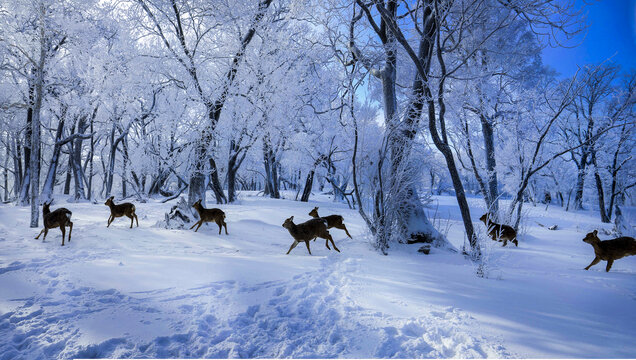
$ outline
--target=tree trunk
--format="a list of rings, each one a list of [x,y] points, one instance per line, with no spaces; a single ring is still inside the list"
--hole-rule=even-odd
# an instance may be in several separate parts
[[[497,176],[495,152],[494,137],[494,132],[492,124],[484,115],[480,115],[484,141],[486,158],[486,165],[488,174],[487,178],[488,186],[488,194],[484,194],[488,196],[488,212],[496,218],[498,219],[499,207],[498,182]]]
[[[81,199],[85,200],[86,198],[84,184],[84,173],[81,162],[82,147],[83,139],[80,135],[73,140],[73,146],[71,151],[74,180],[75,187],[74,200],[77,201]],[[81,116],[78,122],[77,129],[77,134],[83,135],[88,126],[86,123],[86,116]]]
[[[300,201],[303,202],[308,202],[311,191],[312,190],[315,171],[315,169],[312,169],[307,175],[307,176],[302,196]]]
[[[33,109],[35,101],[35,87],[32,79],[29,79],[29,106],[27,110],[27,118],[25,134],[25,140],[23,148],[24,150],[24,175],[22,176],[22,180],[19,197],[20,205],[24,206],[29,203],[29,189],[31,185],[31,168],[30,164],[31,158],[31,150],[33,126]],[[32,74],[36,75],[36,70],[32,69]]]
[[[96,114],[96,109],[90,120],[90,147],[89,162],[89,166],[88,191],[88,199],[91,200],[92,198],[92,184],[94,172],[94,147],[95,143],[94,138],[94,121]]]
[[[231,140],[230,145],[228,161],[227,175],[228,193],[228,202],[231,203],[235,201],[236,197],[236,174],[240,166],[239,159],[238,160],[240,150],[236,144],[235,140]]]
[[[584,188],[585,174],[586,176],[587,159],[588,155],[587,151],[584,146],[583,152],[578,168],[576,185],[575,186],[574,210],[580,210],[583,208],[582,201]]]
[[[263,153],[265,173],[265,195],[268,195],[272,198],[280,198],[280,195],[278,185],[277,164],[275,155],[272,149],[270,141],[269,136],[265,135],[263,139]]]
[[[39,225],[39,199],[40,191],[39,187],[40,183],[39,179],[40,171],[40,112],[43,98],[44,66],[46,53],[45,46],[44,18],[45,12],[44,3],[39,3],[39,28],[40,32],[39,37],[40,47],[39,62],[36,69],[35,86],[35,102],[33,106],[32,132],[30,162],[30,171],[32,175],[31,182],[31,215],[30,228],[37,228]]]
[[[605,205],[605,201],[603,185],[602,180],[599,173],[596,155],[596,151],[593,149],[592,156],[592,160],[594,167],[594,175],[596,183],[598,198],[599,208],[601,220],[604,223],[609,223],[610,221],[606,211]]]
[[[15,137],[13,152],[14,158],[14,182],[13,186],[14,190],[14,197],[19,200],[20,191],[21,187],[23,170],[22,172],[22,159],[21,155],[22,153],[22,149],[20,144],[20,140],[19,135]]]
[[[51,201],[54,188],[56,175],[57,170],[59,161],[59,157],[61,150],[62,144],[60,144],[61,139],[63,131],[65,121],[64,117],[64,113],[60,118],[58,125],[54,142],[53,154],[52,155],[47,174],[43,187],[41,195],[41,199],[45,202]]]
[[[69,151],[68,164],[67,169],[64,187],[63,191],[64,195],[69,195],[70,193],[70,187],[72,176],[71,177],[72,169],[72,158],[70,149]],[[69,147],[71,146],[73,145],[69,145]]]

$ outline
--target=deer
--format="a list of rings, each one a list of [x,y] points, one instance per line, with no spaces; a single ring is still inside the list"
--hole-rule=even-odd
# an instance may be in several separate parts
[[[116,204],[113,202],[114,196],[111,196],[106,200],[105,205],[109,207],[111,212],[108,221],[107,228],[113,222],[115,218],[126,216],[131,219],[131,223],[130,228],[134,227],[133,226],[133,220],[135,220],[137,224],[137,228],[139,225],[137,216],[135,212],[136,210],[135,205],[131,203],[126,203]]]
[[[290,247],[287,253],[287,255],[297,246],[299,242],[305,242],[309,254],[311,255],[309,241],[318,237],[326,239],[326,246],[330,251],[331,249],[328,244],[330,240],[334,249],[338,252],[341,252],[336,246],[331,235],[329,233],[327,229],[327,221],[322,218],[315,218],[299,224],[294,224],[293,216],[285,220],[281,227],[286,228],[294,239],[294,243]]]
[[[48,203],[44,202],[42,206],[43,220],[44,228],[38,235],[35,239],[39,239],[39,238],[44,232],[43,243],[47,235],[49,229],[59,227],[62,233],[62,242],[61,246],[65,245],[64,238],[65,240],[65,227],[69,225],[69,234],[68,241],[70,244],[73,225],[73,223],[71,220],[72,212],[65,208],[59,208],[51,212],[50,210],[50,206],[53,200]]]
[[[327,229],[335,228],[340,229],[345,231],[346,235],[350,238],[352,238],[347,229],[344,223],[344,218],[340,215],[332,215],[321,217],[318,214],[318,207],[314,207],[308,214],[314,218],[321,218],[327,220]]]
[[[227,226],[225,222],[226,215],[221,209],[215,208],[208,209],[204,208],[201,204],[201,199],[200,199],[191,206],[198,212],[200,220],[193,225],[190,230],[196,226],[195,232],[197,232],[201,225],[208,222],[215,222],[219,227],[219,236],[223,227],[225,228],[226,235],[228,235]]]
[[[489,236],[495,241],[503,241],[503,246],[506,246],[508,241],[510,241],[516,245],[514,246],[518,246],[517,235],[515,229],[510,226],[506,225],[498,224],[490,220],[488,213],[481,215],[480,220],[486,225]]]
[[[587,234],[582,241],[592,245],[595,253],[595,259],[584,269],[589,271],[589,268],[603,260],[607,261],[606,272],[609,272],[615,260],[628,256],[636,255],[636,240],[631,237],[620,237],[610,240],[601,241],[598,236],[598,230],[594,230],[593,232]]]

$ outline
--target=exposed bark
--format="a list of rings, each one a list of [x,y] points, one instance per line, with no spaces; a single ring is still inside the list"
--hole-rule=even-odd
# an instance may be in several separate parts
[[[265,134],[263,138],[263,154],[265,173],[265,188],[264,193],[272,198],[280,198],[279,186],[278,171],[278,167],[279,165],[277,161],[276,155],[273,151],[270,138],[268,134]]]
[[[495,153],[494,136],[494,129],[491,121],[482,114],[480,117],[484,141],[486,160],[486,165],[488,174],[487,178],[488,184],[488,191],[486,195],[488,198],[488,210],[493,218],[493,221],[497,221],[499,210],[499,203],[498,184]]]
[[[35,88],[34,79],[30,78],[28,79],[29,85],[29,89],[27,114],[26,125],[25,129],[23,151],[24,149],[24,173],[20,187],[19,202],[23,207],[29,203],[29,193],[31,178],[31,168],[30,164],[31,156],[31,150],[33,126],[33,109],[35,101]],[[36,70],[32,69],[32,75],[36,77]]]
[[[605,205],[605,197],[604,193],[603,184],[599,173],[598,164],[596,156],[596,150],[592,154],[592,160],[594,167],[594,175],[596,184],[601,221],[604,223],[608,223],[611,221],[607,215]]]
[[[61,149],[64,144],[65,143],[61,143],[61,139],[63,131],[65,120],[65,110],[59,118],[58,126],[55,137],[53,151],[50,162],[48,171],[46,176],[41,195],[42,202],[49,202],[52,198],[53,189],[55,184],[55,179],[59,161],[59,156],[61,152]]]

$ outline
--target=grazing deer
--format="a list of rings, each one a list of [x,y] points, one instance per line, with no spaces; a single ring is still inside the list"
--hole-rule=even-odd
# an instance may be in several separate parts
[[[327,229],[334,228],[341,229],[345,231],[348,237],[352,238],[347,229],[343,221],[345,221],[341,215],[332,215],[321,217],[318,214],[318,207],[314,207],[314,209],[308,214],[314,218],[321,218],[327,220]]]
[[[587,234],[583,240],[585,242],[593,246],[595,254],[595,259],[584,269],[587,270],[592,266],[603,260],[607,260],[606,271],[608,273],[614,261],[623,257],[632,255],[636,255],[636,240],[631,237],[621,237],[610,240],[601,241],[598,236],[598,231],[594,230],[593,232]]]
[[[503,241],[503,246],[506,246],[508,241],[510,241],[516,245],[514,246],[518,246],[517,235],[516,231],[511,226],[498,224],[493,222],[489,220],[489,215],[486,213],[479,218],[486,225],[489,236],[495,241]]]
[[[35,239],[38,239],[44,232],[43,243],[47,235],[49,229],[59,227],[62,233],[62,242],[61,246],[64,246],[65,231],[65,227],[69,225],[69,234],[68,241],[70,244],[73,225],[71,221],[72,212],[65,208],[59,208],[51,212],[49,207],[52,202],[52,199],[47,205],[46,201],[42,206],[43,219],[44,229],[40,233]]]
[[[331,250],[328,243],[330,241],[336,251],[341,252],[336,246],[332,238],[327,229],[327,221],[321,218],[316,219],[312,219],[306,222],[299,224],[293,224],[293,216],[287,219],[286,219],[282,226],[287,229],[294,239],[294,243],[290,247],[286,254],[288,254],[296,247],[299,242],[305,242],[309,253],[311,256],[309,241],[318,237],[326,239],[326,247]]]
[[[219,236],[223,226],[225,229],[226,235],[228,235],[227,226],[224,220],[226,216],[224,212],[220,209],[216,208],[206,209],[201,204],[201,198],[191,206],[198,212],[200,220],[193,225],[190,229],[191,229],[198,225],[198,226],[195,230],[196,233],[203,223],[211,222],[215,222],[219,227]]]
[[[138,228],[138,219],[136,213],[135,214],[136,209],[134,204],[130,203],[115,204],[113,201],[114,197],[113,195],[106,200],[105,205],[109,206],[111,213],[108,222],[107,226],[108,228],[115,218],[125,216],[129,217],[131,219],[131,223],[130,228],[134,227],[133,226],[133,220],[135,220]]]

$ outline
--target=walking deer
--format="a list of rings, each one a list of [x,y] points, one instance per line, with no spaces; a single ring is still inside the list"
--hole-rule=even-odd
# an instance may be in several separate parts
[[[595,254],[595,259],[584,269],[587,270],[592,266],[603,260],[607,261],[606,272],[609,272],[615,260],[628,256],[636,255],[636,240],[631,237],[621,237],[610,240],[601,241],[598,236],[598,231],[594,230],[593,232],[587,234],[583,240],[585,242],[593,246]]]
[[[326,247],[331,250],[328,243],[330,241],[336,251],[341,252],[336,246],[332,238],[327,229],[327,221],[321,218],[313,219],[303,223],[297,224],[293,224],[293,216],[287,219],[286,219],[282,226],[287,229],[294,239],[294,243],[290,247],[286,254],[288,254],[297,246],[299,242],[305,242],[307,248],[310,255],[311,255],[309,241],[318,237],[326,239]]]
[[[115,218],[126,216],[131,219],[131,223],[130,228],[134,227],[133,226],[133,220],[135,220],[137,224],[137,228],[139,225],[137,216],[135,212],[136,210],[135,205],[131,203],[126,203],[116,204],[113,202],[114,196],[111,196],[106,200],[105,205],[109,207],[111,212],[108,221],[107,228],[113,222]]]
[[[70,244],[73,225],[71,221],[72,212],[65,208],[59,208],[51,212],[50,209],[51,200],[49,203],[43,203],[42,207],[44,229],[38,235],[35,239],[38,239],[44,232],[43,243],[47,235],[49,229],[59,227],[62,233],[62,242],[61,246],[64,246],[65,231],[65,227],[69,225],[69,234],[68,241]]]
[[[228,235],[227,226],[224,220],[226,216],[224,212],[217,208],[205,209],[201,204],[201,199],[200,199],[191,206],[198,212],[200,220],[193,225],[190,229],[191,229],[198,225],[198,226],[195,230],[196,233],[201,226],[201,225],[208,222],[215,222],[219,227],[219,236],[223,226],[225,229],[226,235]]]
[[[340,215],[332,215],[321,217],[318,214],[318,207],[314,207],[314,209],[308,214],[314,218],[321,218],[327,220],[327,229],[334,228],[344,230],[348,237],[352,238],[347,229],[344,223],[344,218]]]
[[[514,246],[518,246],[517,235],[516,231],[510,226],[506,225],[498,224],[494,222],[490,221],[489,214],[486,213],[479,218],[486,225],[488,233],[492,240],[497,241],[503,241],[503,246],[506,246],[508,241],[510,241],[516,245]]]

